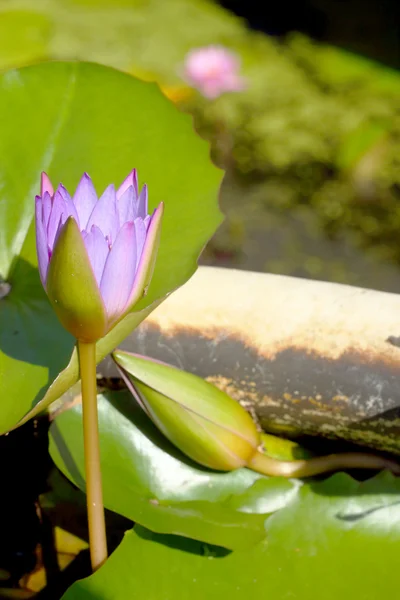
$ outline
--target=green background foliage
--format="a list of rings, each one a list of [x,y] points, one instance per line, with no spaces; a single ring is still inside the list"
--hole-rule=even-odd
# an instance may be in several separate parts
[[[248,29],[245,23],[209,0],[120,0],[116,2],[111,0],[7,0],[0,5],[0,67],[16,66],[46,59],[75,59],[96,61],[160,83],[171,97],[195,116],[196,127],[213,141],[213,156],[231,172],[222,197],[227,219],[203,260],[254,269],[311,277],[399,291],[400,283],[397,267],[400,261],[398,238],[400,223],[399,193],[400,77],[395,71],[335,48],[316,44],[300,34],[293,34],[282,42]],[[218,42],[237,52],[243,62],[243,74],[248,83],[246,93],[225,95],[214,102],[207,102],[187,87],[182,80],[182,66],[186,52],[194,47]],[[185,27],[175,26],[182,17]]]

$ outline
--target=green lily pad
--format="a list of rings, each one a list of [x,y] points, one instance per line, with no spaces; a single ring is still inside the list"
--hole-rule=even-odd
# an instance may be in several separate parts
[[[155,531],[182,535],[231,548],[248,547],[265,537],[265,516],[280,508],[297,492],[298,483],[282,479],[269,479],[249,470],[245,469],[224,473],[207,470],[189,460],[174,447],[154,426],[129,393],[124,391],[99,396],[99,424],[101,448],[104,500],[106,507]],[[81,489],[85,490],[81,410],[82,405],[78,404],[57,416],[50,429],[50,453],[56,464],[67,477]]]
[[[8,283],[12,290],[3,284],[0,302],[0,381],[2,392],[0,433],[12,428],[29,412],[27,419],[40,412],[78,380],[78,365],[72,339],[57,322],[41,286],[36,267],[35,237],[33,224],[34,196],[38,191],[40,172],[45,169],[56,184],[61,181],[72,191],[85,170],[91,175],[99,193],[111,182],[120,183],[134,166],[138,169],[140,183],[148,183],[151,209],[164,199],[165,211],[159,256],[153,280],[145,300],[97,345],[98,361],[107,354],[172,290],[184,283],[194,271],[199,253],[222,219],[215,200],[222,175],[210,162],[208,144],[195,135],[190,117],[182,114],[163,96],[156,85],[145,83],[113,69],[94,64],[61,62],[45,64],[7,72],[0,76],[0,112],[1,118],[0,155],[0,279]]]
[[[398,591],[397,567],[400,538],[400,482],[388,474],[382,474],[364,483],[358,483],[345,474],[336,474],[324,482],[305,484],[285,507],[271,515],[266,522],[267,538],[249,549],[225,553],[220,548],[180,537],[153,533],[139,526],[127,534],[121,544],[101,569],[86,579],[75,583],[63,596],[63,600],[123,600],[128,597],[143,597],[147,600],[185,600],[222,599],[264,598],[304,600],[338,600],[396,598]]]

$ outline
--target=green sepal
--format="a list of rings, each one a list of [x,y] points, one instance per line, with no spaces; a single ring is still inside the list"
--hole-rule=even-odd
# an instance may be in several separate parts
[[[195,461],[207,467],[219,470],[230,470],[245,466],[256,451],[260,443],[260,437],[254,422],[242,406],[225,393],[201,378],[168,365],[118,350],[112,354],[114,359],[127,375],[140,397],[141,402],[148,415],[169,440],[184,453]]]
[[[55,311],[63,326],[77,339],[86,342],[94,342],[104,336],[107,330],[107,321],[105,309],[101,296],[87,253],[82,236],[76,222],[73,217],[69,217],[60,232],[54,248],[49,267],[46,284],[46,291]]]

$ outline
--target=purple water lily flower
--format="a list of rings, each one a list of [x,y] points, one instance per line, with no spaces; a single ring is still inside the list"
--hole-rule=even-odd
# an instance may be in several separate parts
[[[42,283],[60,319],[66,328],[79,339],[88,340],[101,338],[146,292],[153,271],[158,245],[163,207],[162,202],[152,215],[148,214],[148,192],[145,184],[139,194],[137,174],[134,169],[117,190],[110,184],[99,199],[90,178],[85,172],[72,198],[61,183],[55,191],[46,173],[42,174],[40,197],[36,195],[36,239],[39,271]]]
[[[188,53],[185,60],[183,76],[189,84],[198,89],[203,96],[210,99],[214,99],[226,92],[242,91],[245,87],[245,80],[239,75],[240,67],[240,62],[238,56],[221,46],[210,45],[211,46],[194,49]]]

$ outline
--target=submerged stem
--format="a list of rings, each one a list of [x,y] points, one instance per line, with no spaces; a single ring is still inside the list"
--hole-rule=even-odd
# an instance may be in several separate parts
[[[347,469],[372,469],[376,470],[387,469],[391,470],[395,475],[400,475],[400,464],[396,462],[386,458],[370,454],[362,453],[341,453],[318,457],[305,460],[283,461],[269,457],[258,450],[246,466],[251,469],[266,475],[274,476],[303,478],[320,474],[331,471]]]
[[[78,341],[78,348],[81,380],[85,465],[88,523],[91,564],[94,571],[102,565],[107,557],[107,548],[104,510],[102,494],[102,486],[100,460],[100,450],[98,424],[96,373],[96,344]]]

